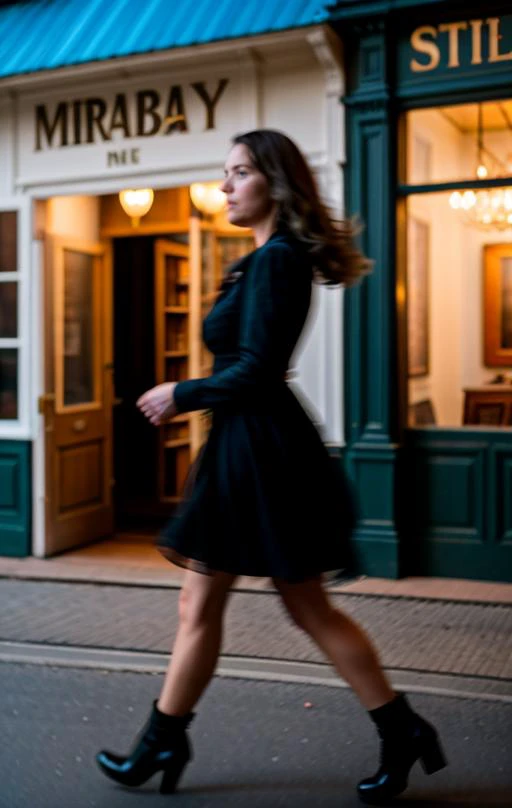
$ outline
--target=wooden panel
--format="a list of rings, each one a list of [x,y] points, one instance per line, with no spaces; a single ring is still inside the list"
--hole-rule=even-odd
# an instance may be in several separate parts
[[[407,574],[512,581],[512,431],[506,430],[409,430],[407,434],[408,447],[404,493],[404,524],[403,549]]]
[[[20,471],[20,466],[19,459],[16,455],[6,454],[0,455],[0,509],[4,514],[8,511],[12,513],[18,506],[18,479]]]
[[[497,442],[490,447],[490,459],[489,494],[491,498],[489,539],[493,543],[512,546],[512,446]]]
[[[448,449],[435,444],[433,447],[416,449],[413,495],[413,507],[417,517],[426,529],[427,535],[434,535],[448,539],[453,537],[468,540],[479,540],[484,531],[483,516],[483,500],[481,495],[484,485],[484,446],[464,447],[452,446]]]
[[[0,441],[0,555],[19,557],[30,555],[31,535],[31,482],[30,443],[19,441]]]
[[[104,449],[103,440],[88,444],[84,444],[64,449],[59,452],[59,459],[58,480],[59,488],[58,492],[59,514],[72,509],[77,509],[102,504],[103,496],[103,455]]]

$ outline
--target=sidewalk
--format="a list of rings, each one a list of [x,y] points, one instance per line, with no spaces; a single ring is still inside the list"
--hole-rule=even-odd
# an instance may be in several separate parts
[[[165,560],[154,546],[151,537],[135,534],[107,540],[49,559],[39,559],[31,557],[22,559],[0,557],[0,578],[9,578],[29,580],[108,583],[130,586],[177,588],[181,585],[184,571]],[[356,580],[330,587],[331,591],[347,594],[413,598],[467,602],[512,604],[512,584],[506,584],[477,581],[430,578],[407,578],[396,581],[386,579],[362,577]],[[273,591],[269,579],[240,577],[235,584],[235,589],[246,591]]]
[[[133,587],[104,584],[12,580],[1,580],[2,606],[0,613],[0,645],[13,642],[142,652],[146,651],[167,654],[177,628],[179,592],[177,588]],[[512,633],[512,606],[489,604],[332,593],[333,603],[361,623],[373,638],[381,654],[384,665],[389,669],[483,678],[506,682],[512,696],[512,656],[510,644]],[[236,590],[231,596],[226,615],[223,648],[224,655],[264,660],[285,660],[324,665],[325,659],[305,634],[296,628],[285,613],[277,592]]]

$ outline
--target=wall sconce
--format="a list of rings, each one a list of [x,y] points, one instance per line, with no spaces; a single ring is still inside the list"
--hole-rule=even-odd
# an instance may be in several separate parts
[[[154,198],[154,191],[151,189],[128,189],[120,192],[119,195],[120,204],[127,215],[131,218],[132,224],[135,228],[139,225],[141,217],[147,214],[151,208]]]
[[[214,215],[224,209],[226,202],[226,195],[220,190],[219,183],[213,182],[209,183],[193,183],[190,187],[190,195],[193,203],[199,211],[208,215]]]

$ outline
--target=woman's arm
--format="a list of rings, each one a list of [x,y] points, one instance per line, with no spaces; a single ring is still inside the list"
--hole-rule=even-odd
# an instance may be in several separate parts
[[[243,294],[240,332],[239,359],[232,366],[209,377],[179,382],[174,389],[174,402],[179,413],[215,407],[227,403],[248,402],[255,391],[269,380],[280,378],[286,370],[287,348],[283,341],[286,330],[287,315],[293,295],[294,286],[297,282],[297,259],[292,248],[286,244],[273,242],[256,254],[247,272]]]

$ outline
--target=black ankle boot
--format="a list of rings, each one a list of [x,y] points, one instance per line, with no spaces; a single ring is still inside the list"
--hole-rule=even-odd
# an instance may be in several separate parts
[[[376,725],[381,741],[381,750],[380,767],[374,776],[361,781],[358,786],[358,793],[362,801],[371,805],[382,805],[404,791],[407,787],[409,773],[415,762],[419,760],[427,774],[433,774],[447,765],[436,731],[431,725],[412,710],[404,695],[399,695],[394,700],[369,713]]]
[[[96,757],[97,764],[108,777],[125,786],[140,786],[158,771],[164,771],[159,792],[165,794],[174,792],[180,777],[191,756],[191,749],[186,733],[186,729],[193,717],[192,713],[183,717],[169,716],[159,711],[155,700],[150,717],[130,755],[126,757],[119,756],[106,751],[100,751]]]

